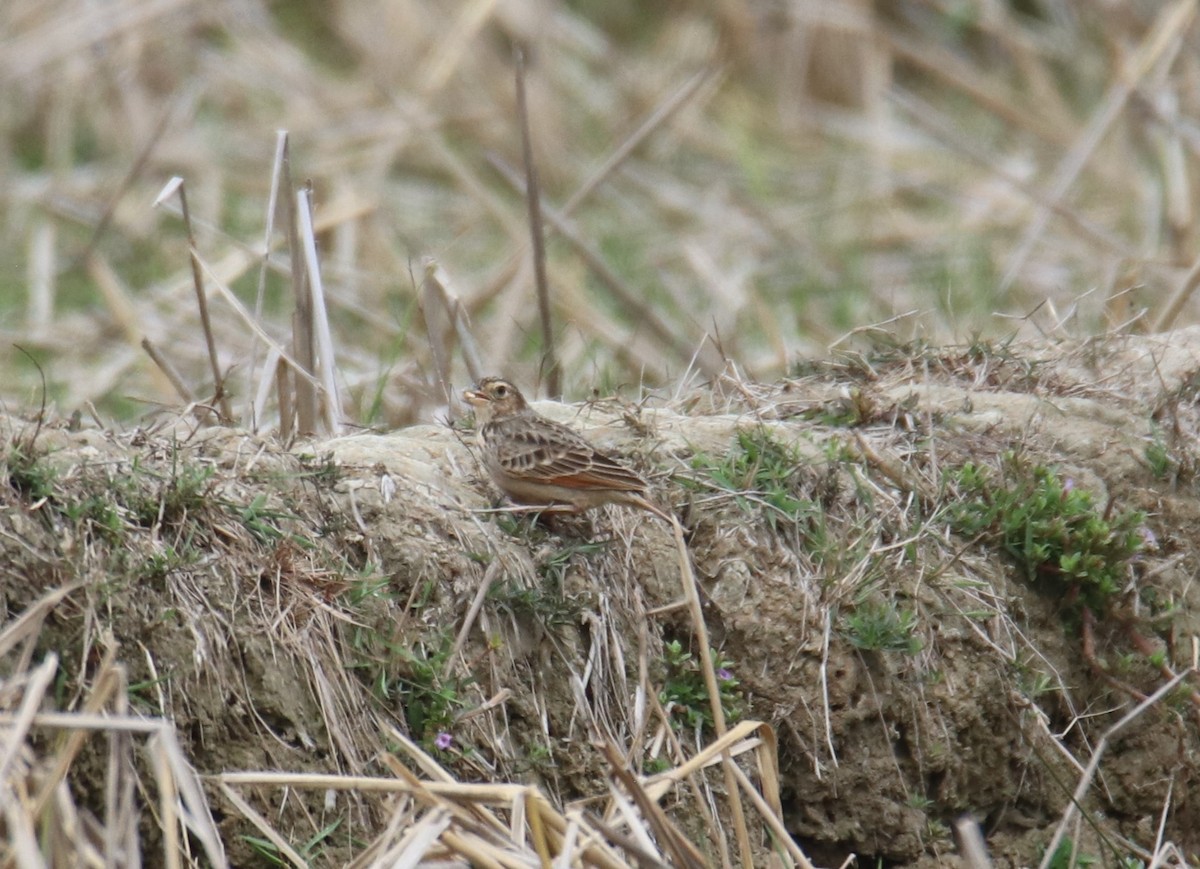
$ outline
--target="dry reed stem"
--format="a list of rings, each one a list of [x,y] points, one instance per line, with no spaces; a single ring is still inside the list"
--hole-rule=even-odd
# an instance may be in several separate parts
[[[707,68],[695,73],[681,83],[658,104],[635,129],[576,190],[563,206],[560,213],[567,219],[606,179],[630,157],[644,141],[700,91],[701,87],[719,75],[719,71]]]
[[[611,773],[624,790],[625,794],[632,799],[642,817],[649,825],[659,843],[671,854],[673,865],[683,867],[696,867],[700,869],[706,865],[703,855],[669,819],[658,804],[625,768],[622,753],[610,740],[605,740],[599,747],[608,761]]]
[[[436,266],[427,265],[420,287],[419,300],[419,307],[424,318],[426,335],[434,374],[441,400],[450,413],[457,403],[451,381],[451,351],[446,342],[446,331],[441,320],[441,315],[448,313],[440,303],[436,280],[434,273]]]
[[[1174,773],[1168,783],[1167,793],[1165,794],[1158,827],[1156,833],[1155,845],[1153,850],[1155,857],[1153,862],[1157,862],[1158,856],[1163,851],[1166,824],[1170,811],[1174,789],[1175,780]]]
[[[84,587],[84,582],[74,582],[44,595],[33,604],[29,606],[15,619],[8,624],[0,634],[0,657],[6,657],[17,644],[24,642],[26,647],[13,672],[20,673],[27,669],[32,658],[34,645],[46,616],[67,596]]]
[[[521,803],[527,818],[530,832],[538,858],[544,867],[550,864],[551,856],[548,844],[546,840],[546,831],[543,824],[541,807],[536,789],[531,787],[527,790]]]
[[[218,779],[218,785],[222,793],[238,811],[258,829],[279,851],[301,869],[306,869],[308,862],[296,852],[283,836],[279,834],[269,822],[231,787],[222,779]]]
[[[1155,332],[1164,332],[1172,328],[1180,312],[1200,284],[1200,256],[1194,261],[1186,274],[1179,282],[1177,287],[1165,304],[1159,315],[1155,320],[1152,327]]]
[[[664,865],[668,865],[650,834],[651,830],[646,827],[646,821],[637,811],[629,796],[610,783],[611,798],[610,803],[615,813],[620,815],[639,851],[649,853],[653,856],[654,862]]]
[[[416,88],[418,94],[427,99],[444,88],[470,51],[471,43],[495,10],[498,0],[473,0],[460,6],[458,15],[450,25],[443,29],[440,41],[431,48],[420,64],[421,77]]]
[[[700,90],[700,86],[712,80],[712,72],[701,71],[685,81],[650,112],[639,125],[573,193],[561,210],[561,215],[564,221],[618,168],[629,158],[645,140]],[[514,253],[476,295],[470,306],[477,308],[483,303],[492,299],[514,280],[525,261],[522,253]],[[509,181],[518,192],[524,191],[524,183]],[[487,158],[497,166],[508,166],[492,155]],[[622,346],[619,341],[609,346]],[[507,167],[505,172],[514,171]]]
[[[703,818],[710,839],[719,852],[727,854],[727,844],[721,834],[704,793],[698,773],[700,767],[696,767],[680,774],[680,778],[686,782],[691,792],[694,803]],[[673,728],[673,724],[656,694],[651,693],[649,697],[659,721],[661,734],[666,739],[678,769],[690,762]],[[645,787],[653,793],[653,788],[657,787],[655,776],[643,783]],[[661,798],[667,791],[663,790],[655,798]],[[611,805],[605,814],[606,818],[612,810]]]
[[[285,419],[289,433],[292,420],[286,416],[285,405],[287,410],[291,409],[292,394],[286,385],[288,370],[276,348],[269,348],[262,369],[262,375],[256,387],[248,395],[248,401],[252,401],[252,407],[248,407],[243,417],[243,427],[250,431],[258,432],[260,428],[258,421],[264,418],[267,404],[273,392],[278,396],[279,439],[281,443],[287,444],[291,441],[282,434],[285,428]],[[254,340],[257,344],[257,335]]]
[[[115,647],[106,651],[79,713],[36,712],[46,701],[46,691],[58,671],[58,659],[52,654],[30,673],[23,669],[13,672],[13,678],[22,680],[22,699],[15,714],[0,713],[5,739],[0,749],[0,787],[13,787],[13,761],[27,744],[31,728],[45,728],[66,731],[53,758],[44,758],[44,767],[30,782],[37,781],[37,793],[18,800],[2,799],[11,844],[21,865],[40,866],[43,854],[53,861],[81,859],[97,864],[114,865],[113,860],[136,861],[138,845],[131,735],[147,735],[159,795],[165,866],[181,866],[177,822],[186,823],[214,867],[228,866],[221,841],[192,768],[182,756],[170,722],[129,715],[124,670],[115,663]],[[88,827],[74,807],[66,780],[90,731],[109,734],[104,793],[105,816],[102,828]],[[0,655],[7,655],[20,641],[33,639],[46,614],[78,586],[65,587],[42,597],[0,633]],[[42,847],[24,833],[40,825]],[[101,711],[111,705],[116,714]],[[177,799],[184,811],[176,812]]]
[[[606,286],[635,324],[646,327],[682,361],[686,362],[696,356],[695,347],[701,341],[677,333],[663,316],[647,303],[612,270],[599,251],[583,238],[578,229],[566,216],[547,205],[543,205],[541,213],[560,236],[569,243],[595,275]],[[504,180],[517,191],[522,191],[522,184],[515,170],[497,155],[491,154],[488,159]],[[708,376],[715,376],[721,367],[701,356],[697,360],[702,372]]]
[[[562,377],[555,346],[555,336],[551,313],[550,290],[547,276],[543,221],[541,214],[541,195],[537,168],[533,153],[532,138],[526,95],[526,74],[524,50],[518,46],[513,53],[515,72],[517,119],[520,131],[522,156],[525,170],[525,196],[527,204],[538,310],[542,337],[542,356],[538,373],[544,375],[548,397],[556,401],[562,398]]]
[[[801,869],[814,869],[813,865],[795,842],[783,823],[778,809],[769,805],[745,773],[735,765],[731,766],[740,787],[747,795],[763,819],[777,844]]]
[[[601,869],[623,869],[627,864],[613,849],[604,838],[591,829],[591,819],[585,819],[577,813],[573,813],[574,822],[587,821],[587,834],[580,846],[580,856]],[[534,788],[532,792],[533,802],[541,816],[540,821],[544,829],[556,835],[560,843],[569,825],[567,818],[553,807],[544,794]]]
[[[725,756],[736,757],[751,751],[758,752],[765,747],[766,751],[757,758],[768,800],[781,814],[776,773],[767,773],[778,765],[774,753],[775,739],[773,729],[763,721],[745,720],[738,723],[692,757],[670,770],[658,773],[646,780],[645,786],[648,793],[656,800],[660,799],[674,786],[688,777],[711,765],[724,762]],[[769,785],[772,781],[776,782],[773,788]]]
[[[174,391],[185,404],[190,405],[195,401],[194,395],[173,365],[158,349],[149,338],[142,338],[140,345],[164,376]]]
[[[65,777],[87,738],[86,731],[77,729],[71,731],[57,752],[56,758],[36,795],[31,802],[31,814],[39,817],[48,804],[55,788]],[[115,662],[115,648],[110,647],[105,652],[98,669],[98,675],[82,708],[83,714],[95,714],[109,703],[113,692],[116,687],[113,683],[112,672]]]
[[[371,867],[414,867],[420,865],[419,861],[429,852],[452,821],[448,813],[439,809],[431,811],[415,823],[411,823],[411,818],[407,811],[398,810],[394,812],[387,829],[360,855],[348,864],[346,869],[367,869]],[[399,835],[400,827],[409,821],[403,834]],[[392,847],[386,849],[386,843],[396,840]]]
[[[421,779],[393,755],[383,754],[380,758],[388,769],[411,788],[411,796],[415,803],[431,808],[443,808],[450,813],[457,823],[473,830],[478,823],[483,823],[488,835],[502,838],[510,832],[486,806],[492,800],[478,801],[465,801],[427,787],[429,783]],[[508,798],[494,800],[497,805],[522,805],[517,785]],[[447,784],[459,784],[452,779]]]
[[[826,608],[822,617],[822,630],[821,661],[819,667],[819,672],[821,692],[822,720],[826,747],[829,753],[830,760],[835,768],[839,765],[839,761],[834,743],[831,706],[829,692],[829,655],[832,630],[832,615],[831,608]],[[820,766],[816,765],[817,777],[820,778]]]
[[[325,420],[326,432],[335,436],[341,433],[343,413],[336,381],[336,367],[334,347],[317,253],[310,191],[306,189],[297,192],[297,209],[300,221],[300,232],[304,250],[308,287],[311,294],[311,328],[315,336],[318,355],[320,381],[323,388],[321,397]]]
[[[433,811],[444,811],[452,821],[435,835],[444,845],[482,865],[522,865],[512,862],[513,855],[490,840],[492,836],[507,835],[516,846],[518,829],[508,830],[486,807],[507,807],[515,820],[523,816],[538,860],[546,864],[554,847],[560,860],[566,859],[567,847],[586,865],[615,869],[626,866],[604,842],[605,831],[575,812],[569,818],[553,808],[540,791],[521,784],[468,784],[452,781],[441,767],[439,781],[419,780],[392,756],[385,755],[381,758],[399,778],[393,779],[339,775],[262,772],[225,773],[216,777],[223,792],[229,794],[233,787],[257,786],[406,793]],[[619,775],[632,796],[644,795],[638,804],[662,836],[675,840],[681,865],[704,865],[703,861],[636,781]],[[230,801],[278,846],[282,840],[266,820],[239,797]],[[407,746],[425,767],[437,764],[410,741]],[[612,746],[609,759],[622,771],[620,753]],[[473,825],[480,820],[492,831],[481,840],[482,829]],[[423,854],[430,842],[424,838],[419,841]]]
[[[250,331],[266,343],[271,350],[279,354],[280,358],[291,367],[298,385],[302,383],[307,384],[317,391],[322,390],[322,383],[304,368],[300,360],[287,352],[264,328],[253,316],[221,278],[216,267],[210,265],[201,258],[200,266],[212,282],[214,287],[238,317],[248,326]]]
[[[667,867],[660,854],[653,850],[645,847],[644,843],[633,836],[606,823],[602,818],[591,818],[590,823],[598,833],[631,856],[638,869]]]
[[[87,273],[97,286],[115,322],[130,344],[136,344],[145,330],[140,321],[138,312],[124,283],[107,258],[97,252],[87,258],[84,263]]]
[[[157,718],[144,718],[135,716],[76,712],[38,712],[29,719],[29,725],[61,730],[108,731],[149,736],[159,731],[162,726],[162,720]],[[21,726],[20,716],[9,713],[0,713],[0,726],[8,727]]]
[[[442,678],[446,680],[457,663],[457,659],[468,638],[469,634],[493,584],[498,577],[502,568],[502,561],[497,558],[489,564],[461,627],[452,646],[442,671]]]
[[[220,835],[201,786],[201,778],[182,752],[174,726],[165,723],[153,737],[157,740],[169,766],[173,783],[184,807],[183,820],[188,829],[200,842],[209,858],[218,864],[224,860],[224,849]]]
[[[953,827],[960,857],[963,861],[967,869],[992,869],[992,864],[988,856],[985,839],[977,821],[968,815],[964,815],[953,822]]]
[[[276,130],[276,144],[271,172],[262,250],[262,261],[259,268],[255,297],[254,320],[261,322],[277,211],[287,143],[287,131]],[[246,390],[248,395],[254,393],[253,387],[257,373],[259,346],[259,339],[256,332],[252,337],[249,362],[246,375]],[[253,431],[257,429],[262,407],[257,402],[247,404],[243,417],[243,426]],[[275,374],[273,365],[267,364],[264,382],[268,382]],[[283,424],[282,415],[283,401],[280,393],[281,429]]]
[[[474,382],[484,376],[485,370],[475,339],[471,331],[469,316],[459,294],[452,290],[449,278],[444,269],[432,258],[425,258],[422,264],[425,282],[429,282],[436,297],[451,323],[470,379]]]
[[[136,800],[136,777],[131,766],[127,761],[133,754],[133,743],[131,734],[110,730],[108,734],[109,744],[105,816],[111,820],[106,831],[106,846],[110,854],[122,853],[135,854],[139,850],[138,827],[139,814]],[[125,718],[129,715],[129,688],[124,667],[120,671],[121,683],[118,687],[114,704],[114,713]]]
[[[110,224],[119,203],[146,169],[149,160],[161,141],[169,123],[181,105],[191,100],[192,92],[186,91],[172,98],[161,111],[150,134],[127,172],[111,195],[88,241],[79,257],[80,261],[86,262],[92,257]]]
[[[38,837],[34,829],[33,819],[23,810],[19,799],[5,799],[0,802],[3,806],[6,822],[6,833],[13,848],[19,869],[35,869],[46,865],[38,844]]]
[[[226,392],[212,328],[200,265],[200,258],[192,225],[191,215],[188,206],[184,178],[175,175],[164,187],[155,201],[156,206],[173,195],[178,194],[189,250],[189,259],[193,283],[214,384],[214,400],[220,409],[220,417],[223,422],[231,422],[233,418],[228,396]]]
[[[48,219],[41,219],[31,233],[28,245],[26,272],[28,291],[26,322],[31,336],[42,336],[48,334],[53,321],[57,282],[56,278],[55,249],[57,245],[56,223]]]
[[[1100,761],[1112,740],[1120,731],[1167,695],[1183,680],[1196,672],[1190,668],[1182,671],[1141,702],[1136,707],[1107,729],[1097,744],[1083,775],[1063,812],[1063,816],[1050,842],[1046,847],[1043,858],[1037,869],[1047,869],[1056,856],[1058,848],[1072,819],[1082,808],[1082,802],[1090,788],[1099,766]]]
[[[447,784],[456,783],[454,777],[448,772],[432,757],[404,733],[389,722],[380,721],[381,725],[389,736],[393,740],[413,759],[424,774],[435,781]],[[399,762],[389,755],[384,755],[382,759],[394,771],[393,765]]]
[[[16,715],[10,717],[6,716],[6,724],[12,728],[5,735],[7,739],[0,754],[0,782],[7,782],[10,768],[24,742],[29,729],[35,723],[38,709],[42,703],[47,688],[53,680],[57,670],[58,657],[51,652],[41,665],[30,674],[26,684],[21,704]]]
[[[298,379],[292,376],[292,370],[288,367],[280,354],[274,366],[275,372],[275,382],[279,413],[279,436],[282,443],[291,443],[295,433],[294,428],[296,417],[294,401],[298,393],[295,384]]]
[[[719,741],[727,732],[718,683],[712,661],[711,648],[698,590],[698,583],[692,570],[683,528],[676,517],[668,515],[676,541],[681,580],[684,596],[688,601],[693,628],[699,648],[699,657],[712,712],[715,732]],[[753,856],[751,851],[745,817],[736,781],[731,768],[733,760],[728,750],[722,750],[722,765],[727,791],[726,797],[730,805],[735,833],[743,866],[753,866]]]
[[[316,378],[315,347],[313,330],[312,297],[300,229],[300,220],[291,169],[290,148],[287,131],[283,135],[282,152],[283,195],[279,197],[284,209],[284,221],[291,267],[291,283],[294,307],[292,319],[292,343],[296,364],[295,369],[302,378],[289,378],[287,385],[294,389],[295,399],[289,403],[296,408],[296,430],[301,436],[316,432],[318,406],[318,382]],[[286,402],[281,398],[281,406]]]
[[[1060,162],[1047,185],[1049,202],[1058,204],[1078,177],[1141,81],[1164,54],[1171,50],[1178,51],[1183,41],[1176,38],[1185,31],[1195,13],[1197,0],[1178,0],[1174,4],[1164,7],[1105,96],[1077,141]],[[998,286],[1002,293],[1012,286],[1035,246],[1043,238],[1053,210],[1040,205],[1006,265]]]

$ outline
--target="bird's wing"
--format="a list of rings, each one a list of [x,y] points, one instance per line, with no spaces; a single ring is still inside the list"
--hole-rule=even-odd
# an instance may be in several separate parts
[[[496,457],[502,469],[512,475],[532,482],[578,489],[597,489],[643,493],[648,485],[635,472],[597,450],[573,430],[552,421],[539,418],[536,423],[510,427],[496,441]]]

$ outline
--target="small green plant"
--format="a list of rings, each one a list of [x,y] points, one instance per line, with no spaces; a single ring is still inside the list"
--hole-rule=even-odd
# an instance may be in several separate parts
[[[63,507],[63,515],[74,523],[84,526],[87,530],[108,540],[118,540],[123,524],[116,505],[106,495],[91,495]]]
[[[1098,857],[1077,852],[1074,842],[1069,836],[1064,836],[1055,851],[1049,863],[1049,869],[1082,869],[1089,866],[1095,865],[1100,862]]]
[[[1099,510],[1091,494],[1043,465],[1034,465],[1018,454],[1010,452],[1003,455],[999,472],[971,462],[950,473],[949,480],[959,497],[944,513],[951,528],[959,534],[993,540],[1020,566],[1027,580],[1047,584],[1065,596],[1075,596],[1095,612],[1105,612],[1110,600],[1124,584],[1127,563],[1140,550],[1144,540],[1145,513],[1138,511]]]
[[[395,679],[394,688],[398,693],[411,734],[427,748],[445,750],[453,744],[452,730],[457,714],[467,703],[462,697],[463,691],[474,681],[471,677],[442,676],[452,648],[451,638],[447,635],[440,635],[434,644],[419,643],[413,648],[402,647],[395,649],[401,663],[402,673]],[[379,683],[385,697],[391,694],[394,686],[384,677]]]
[[[925,826],[925,838],[933,842],[936,842],[949,840],[951,834],[949,826],[943,821],[939,819],[926,817]]]
[[[796,449],[775,439],[765,427],[738,430],[736,447],[720,459],[699,453],[693,458],[692,467],[706,474],[717,488],[731,492],[739,508],[749,514],[761,509],[773,529],[781,523],[795,524],[821,512],[818,504],[798,495],[803,479],[805,462]]]
[[[525,745],[523,758],[517,759],[517,769],[524,771],[533,771],[544,777],[552,777],[557,774],[558,769],[553,752],[549,745],[544,742],[536,740]]]
[[[581,607],[577,601],[563,594],[563,586],[569,568],[578,556],[586,557],[602,551],[610,544],[606,541],[593,542],[566,543],[549,550],[549,554],[538,563],[537,568],[540,582],[530,585],[523,585],[505,578],[495,582],[488,591],[487,600],[507,608],[515,614],[533,617],[546,626],[577,623]]]
[[[659,696],[660,702],[681,717],[681,729],[693,731],[714,726],[711,707],[702,669],[691,653],[685,650],[679,640],[668,642],[664,648],[667,670],[666,680]],[[740,717],[742,710],[739,683],[732,673],[732,663],[722,658],[716,650],[710,650],[713,666],[716,673],[721,705],[727,723],[731,723]]]
[[[1022,659],[1017,662],[1016,668],[1018,685],[1022,693],[1031,700],[1036,700],[1060,689],[1050,673],[1036,667],[1032,660]]]
[[[30,500],[35,501],[50,497],[54,490],[54,484],[58,475],[56,470],[41,459],[45,458],[32,447],[22,444],[14,444],[9,451],[5,461],[9,485],[15,490]]]
[[[170,675],[161,675],[156,678],[130,683],[127,688],[127,695],[131,703],[141,711],[148,714],[161,714],[162,710],[158,707],[155,691],[160,685],[170,684]]]
[[[330,487],[337,483],[344,475],[342,468],[338,465],[331,452],[319,456],[311,454],[301,454],[298,458],[303,470],[299,476],[311,481],[319,486]]]
[[[182,463],[178,449],[173,449],[170,474],[165,474],[142,467],[138,459],[134,459],[128,472],[112,480],[112,486],[122,504],[137,523],[145,527],[153,527],[159,524],[177,525],[183,522],[189,515],[200,511],[205,505],[212,487],[214,469],[208,466]]]
[[[853,611],[842,618],[842,631],[851,644],[862,650],[881,651],[897,651],[912,655],[918,653],[923,645],[916,635],[917,619],[912,611],[898,608],[893,602],[866,600],[856,605]]]
[[[285,539],[304,549],[310,549],[314,546],[311,541],[300,535],[286,532],[279,527],[279,520],[295,520],[296,516],[285,511],[267,507],[267,494],[259,493],[251,502],[240,510],[240,520],[245,528],[262,543],[272,543]]]
[[[643,773],[647,775],[655,775],[667,771],[672,765],[668,757],[663,754],[653,757],[645,759],[643,763]]]
[[[211,466],[190,464],[180,467],[176,452],[173,456],[172,474],[160,492],[161,511],[165,522],[180,522],[188,513],[196,511],[203,507],[211,489],[215,471]]]
[[[933,800],[924,794],[912,793],[905,801],[906,805],[923,812],[927,812],[932,808],[934,804]]]
[[[869,395],[857,386],[851,386],[844,395],[824,403],[818,407],[801,415],[807,419],[812,419],[828,427],[847,428],[858,427],[869,421],[877,413]]]
[[[506,608],[515,614],[529,616],[536,619],[546,627],[578,623],[581,605],[562,596],[561,587],[550,580],[544,580],[541,585],[522,586],[510,581],[497,581],[489,590],[487,596],[489,601]]]
[[[1157,426],[1152,426],[1152,438],[1145,448],[1144,455],[1154,476],[1160,480],[1166,480],[1177,469],[1177,464],[1171,455],[1167,446],[1161,429]]]
[[[185,540],[179,548],[166,544],[160,552],[155,552],[146,557],[141,563],[133,566],[131,573],[135,585],[164,578],[173,572],[201,560],[200,556],[192,546],[190,540]]]
[[[320,830],[305,842],[295,848],[298,854],[309,863],[319,863],[324,850],[324,843],[340,826],[342,819],[339,818]],[[275,843],[267,839],[246,835],[241,838],[248,844],[260,855],[273,865],[288,866],[293,865]]]
[[[356,572],[355,576],[351,577],[347,591],[342,598],[350,608],[358,608],[376,600],[388,600],[394,596],[391,590],[392,578],[382,572],[378,564],[368,563]]]

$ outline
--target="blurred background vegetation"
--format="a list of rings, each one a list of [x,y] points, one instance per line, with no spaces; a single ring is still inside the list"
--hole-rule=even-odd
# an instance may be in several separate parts
[[[1091,0],[735,0],[648,3],[623,0],[11,0],[0,3],[0,338],[0,394],[11,411],[40,403],[41,370],[57,410],[126,421],[180,399],[140,345],[149,337],[201,399],[213,389],[176,197],[153,206],[170,177],[184,178],[222,366],[237,407],[256,392],[262,353],[251,328],[212,284],[222,282],[253,312],[268,335],[289,343],[293,304],[286,236],[277,222],[261,279],[277,130],[289,131],[292,180],[310,185],[345,418],[386,427],[433,418],[441,406],[418,289],[430,256],[469,315],[484,367],[536,388],[542,352],[524,201],[502,167],[522,167],[512,49],[526,47],[530,120],[545,209],[548,265],[566,396],[675,387],[688,375],[710,379],[731,364],[746,377],[775,379],[804,359],[866,347],[883,335],[936,342],[1093,335],[1195,322],[1196,166],[1200,139],[1200,70],[1195,1],[1102,3]],[[429,326],[442,341],[451,327],[433,314]],[[456,358],[455,383],[469,379]]]

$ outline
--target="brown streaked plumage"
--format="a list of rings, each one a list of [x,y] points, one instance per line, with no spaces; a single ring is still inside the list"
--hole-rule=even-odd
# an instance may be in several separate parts
[[[531,505],[561,505],[574,512],[581,512],[610,502],[637,507],[667,518],[666,514],[646,499],[647,483],[632,470],[597,450],[573,429],[541,416],[529,406],[516,386],[500,377],[485,377],[463,395],[475,410],[478,439],[485,464],[498,487],[514,502]]]

